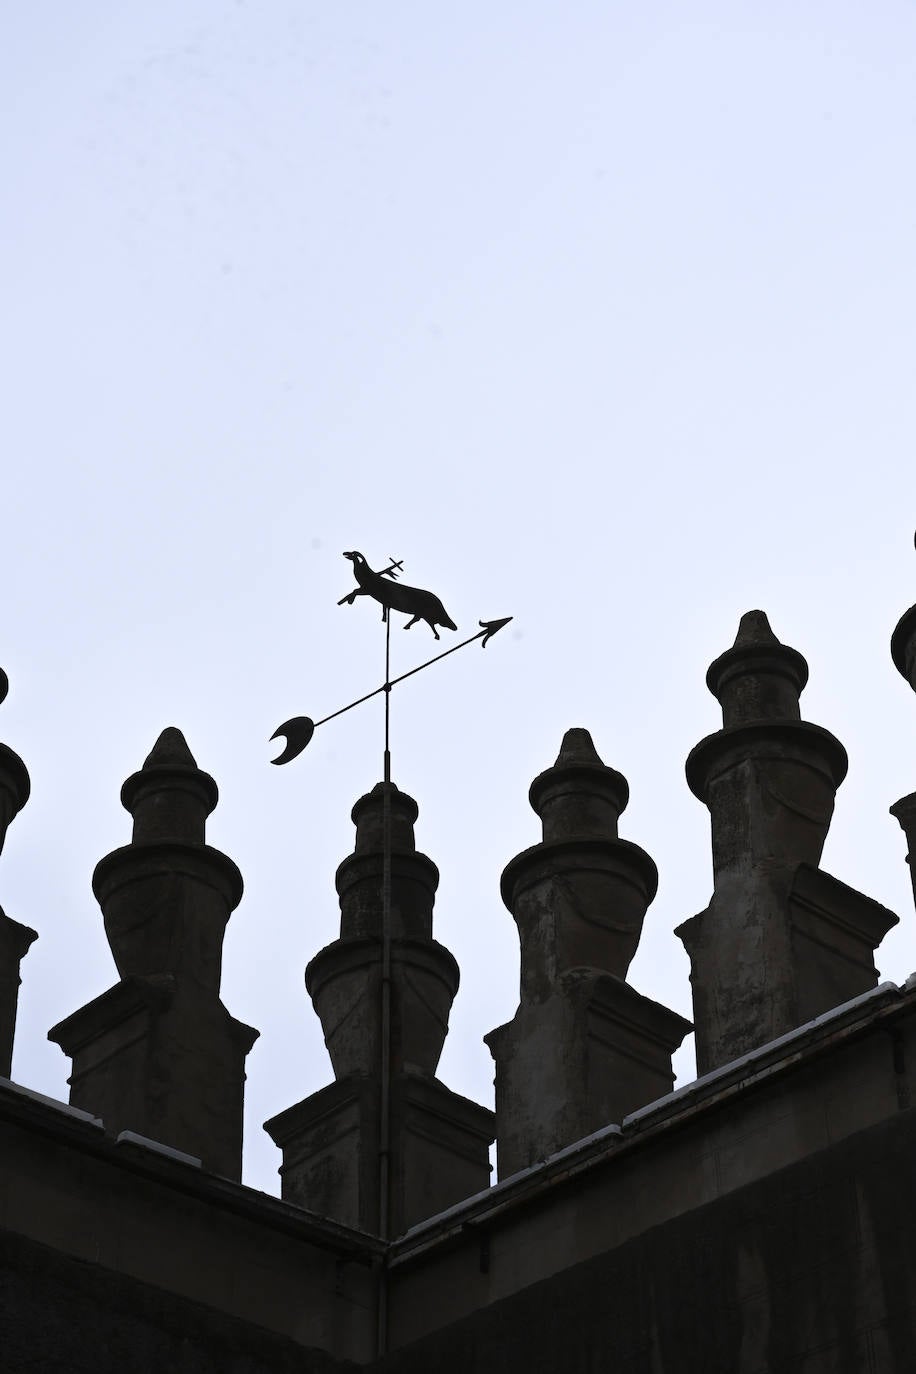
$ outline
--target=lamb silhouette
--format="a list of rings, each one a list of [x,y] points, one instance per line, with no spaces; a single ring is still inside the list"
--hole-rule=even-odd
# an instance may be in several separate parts
[[[393,582],[393,569],[384,570],[390,575],[372,570],[361,552],[348,550],[342,555],[351,561],[358,586],[355,590],[342,598],[338,604],[353,604],[357,596],[368,595],[379,602],[383,609],[382,620],[387,621],[389,611],[393,609],[404,613],[412,617],[403,628],[408,629],[421,620],[429,625],[436,639],[440,638],[436,626],[456,630],[457,626],[449,616],[440,600],[432,592]]]

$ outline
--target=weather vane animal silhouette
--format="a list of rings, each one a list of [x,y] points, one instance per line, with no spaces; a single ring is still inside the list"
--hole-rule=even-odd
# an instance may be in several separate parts
[[[457,629],[438,597],[427,591],[405,585],[396,585],[384,578],[394,579],[402,566],[400,562],[394,561],[379,574],[371,569],[362,553],[350,550],[342,555],[352,562],[358,588],[339,600],[338,604],[353,604],[357,596],[368,595],[380,602],[383,608],[382,620],[387,623],[389,609],[405,612],[413,617],[402,628],[409,629],[421,618],[429,625],[438,641],[437,625],[453,630]]]
[[[382,619],[386,626],[385,682],[378,687],[317,721],[307,716],[293,717],[278,727],[270,739],[286,737],[285,747],[273,763],[281,766],[293,760],[306,748],[317,728],[381,693],[385,693],[385,782],[390,781],[389,731],[390,727],[390,693],[394,686],[478,639],[484,648],[492,637],[510,621],[512,617],[478,622],[482,628],[472,636],[395,678],[390,677],[390,610],[400,611],[411,617],[403,628],[408,629],[420,620],[428,624],[438,641],[437,625],[454,630],[458,629],[446,611],[441,600],[431,592],[395,582],[404,564],[392,559],[380,573],[370,568],[364,556],[356,551],[347,551],[342,555],[352,562],[358,586],[339,600],[338,605],[353,604],[358,596],[369,596],[382,604]]]

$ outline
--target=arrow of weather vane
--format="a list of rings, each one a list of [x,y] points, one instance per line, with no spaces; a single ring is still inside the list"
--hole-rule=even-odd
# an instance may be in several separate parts
[[[355,550],[343,554],[352,564],[358,586],[339,600],[338,605],[353,604],[357,596],[370,596],[382,605],[382,619],[386,624],[386,672],[383,684],[317,721],[305,716],[291,718],[278,727],[270,739],[285,737],[286,743],[280,755],[271,761],[277,765],[288,763],[304,750],[318,727],[382,693],[386,694],[386,763],[388,755],[388,698],[394,686],[471,643],[480,640],[484,648],[492,637],[510,621],[512,617],[479,622],[481,628],[477,633],[399,676],[391,679],[389,663],[390,613],[393,609],[411,616],[403,628],[408,629],[420,620],[429,625],[437,641],[440,637],[436,626],[457,630],[438,596],[428,591],[408,586],[395,581],[404,564],[390,559],[389,566],[378,572],[371,569],[363,555]]]

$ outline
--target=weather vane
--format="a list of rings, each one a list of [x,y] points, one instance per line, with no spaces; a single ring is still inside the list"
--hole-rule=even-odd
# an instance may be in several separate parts
[[[389,1193],[391,1138],[392,954],[392,794],[389,733],[390,719],[390,693],[394,686],[478,639],[485,645],[512,617],[480,622],[480,631],[393,679],[390,670],[391,611],[398,611],[410,617],[403,628],[407,629],[422,619],[439,641],[437,626],[457,630],[439,598],[430,592],[396,582],[403,563],[394,559],[379,573],[370,568],[362,553],[350,551],[342,555],[352,563],[357,586],[337,602],[352,605],[358,596],[368,596],[381,603],[385,634],[385,678],[383,684],[314,722],[310,717],[294,717],[278,727],[271,738],[286,737],[285,749],[272,762],[279,765],[289,762],[304,750],[318,727],[384,692],[385,708],[384,786],[382,794],[383,838],[382,848],[379,1007],[378,1218],[378,1235],[389,1237]],[[379,1307],[379,1345],[384,1348],[385,1308]]]
[[[338,601],[338,605],[353,604],[358,596],[370,596],[381,604],[386,633],[385,679],[382,685],[316,721],[306,716],[293,717],[280,725],[270,739],[285,737],[286,744],[280,755],[271,761],[277,765],[288,763],[304,750],[318,727],[378,695],[385,693],[385,782],[390,781],[389,713],[390,690],[399,683],[473,642],[481,639],[483,648],[513,617],[478,622],[481,628],[477,633],[393,679],[390,674],[390,611],[395,610],[411,617],[402,628],[409,629],[420,620],[429,625],[437,641],[440,637],[436,626],[457,630],[440,599],[431,592],[396,582],[403,565],[401,561],[391,559],[388,566],[379,572],[370,568],[363,554],[357,551],[347,551],[342,555],[351,561],[358,586]]]

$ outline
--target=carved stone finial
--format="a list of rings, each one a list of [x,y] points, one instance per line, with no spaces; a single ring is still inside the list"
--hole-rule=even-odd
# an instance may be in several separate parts
[[[617,838],[619,819],[629,800],[629,787],[623,775],[603,763],[596,750],[589,732],[582,727],[566,730],[555,764],[535,778],[529,790],[529,803],[542,821],[544,842],[549,842],[576,837]]]
[[[199,769],[181,730],[168,726],[160,735],[140,770],[126,780],[121,790],[121,803],[134,819],[132,840],[134,844],[168,838],[196,844],[204,842],[206,819],[218,803],[218,789],[213,777]]]
[[[695,795],[713,809],[714,865],[771,858],[819,863],[832,814],[835,794],[846,773],[848,762],[843,746],[830,732],[800,719],[799,696],[809,673],[803,655],[776,639],[763,612],[753,611],[742,616],[734,646],[715,660],[707,672],[707,685],[723,706],[723,728],[701,741],[690,753],[686,767],[688,784]],[[775,787],[787,801],[788,809],[753,806],[746,830],[729,820],[735,805],[746,806],[747,761],[759,758],[770,789]]]
[[[172,726],[162,732],[141,768],[126,780],[121,790],[121,802],[133,818],[132,842],[101,859],[93,876],[93,890],[103,910],[106,932],[121,977],[157,974],[187,976],[218,995],[225,924],[242,897],[243,883],[238,868],[226,855],[205,843],[206,818],[216,805],[219,791],[213,777],[199,769],[181,732]]]
[[[618,820],[630,797],[626,778],[601,760],[586,729],[567,730],[556,763],[533,780],[528,799],[543,823],[543,840],[510,860],[501,877],[501,894],[518,925],[521,944],[523,995],[575,964],[587,964],[624,978],[638,945],[645,913],[656,893],[658,877],[654,862],[641,847],[618,838]],[[560,909],[564,919],[554,919]]]
[[[724,727],[728,727],[765,719],[800,720],[799,696],[808,681],[808,667],[804,658],[798,651],[781,643],[772,631],[766,614],[760,610],[752,610],[742,615],[734,645],[711,664],[707,674],[707,686],[722,706]]]
[[[835,1005],[875,986],[874,948],[897,918],[884,908],[822,872],[819,867],[838,788],[848,768],[845,749],[831,733],[800,718],[799,697],[809,675],[803,655],[776,639],[762,610],[743,615],[735,644],[711,664],[706,682],[723,707],[723,728],[700,742],[688,757],[686,771],[689,788],[711,810],[714,892],[709,907],[677,928],[691,959],[698,1071],[702,1074],[790,1030]]]
[[[70,1102],[101,1117],[111,1133],[129,1129],[200,1157],[205,1167],[229,1177],[240,1178],[244,1062],[258,1032],[231,1017],[220,999],[222,947],[226,924],[242,895],[242,877],[233,861],[205,841],[206,818],[216,805],[219,790],[211,776],[199,769],[181,731],[171,726],[162,732],[141,768],[124,782],[120,800],[133,817],[132,842],[104,857],[95,868],[93,885],[121,982],[55,1027],[48,1035],[74,1060]]]
[[[512,859],[502,875],[501,894],[517,925],[521,948],[520,1004],[512,1021],[484,1037],[496,1061],[497,1137],[500,1177],[516,1171],[670,1091],[673,1081],[671,1055],[691,1026],[683,1018],[640,995],[624,979],[638,944],[645,914],[657,888],[657,872],[651,857],[639,847],[618,837],[618,820],[629,798],[625,777],[602,762],[586,729],[567,730],[556,763],[533,781],[528,798],[543,824],[543,840]]]

